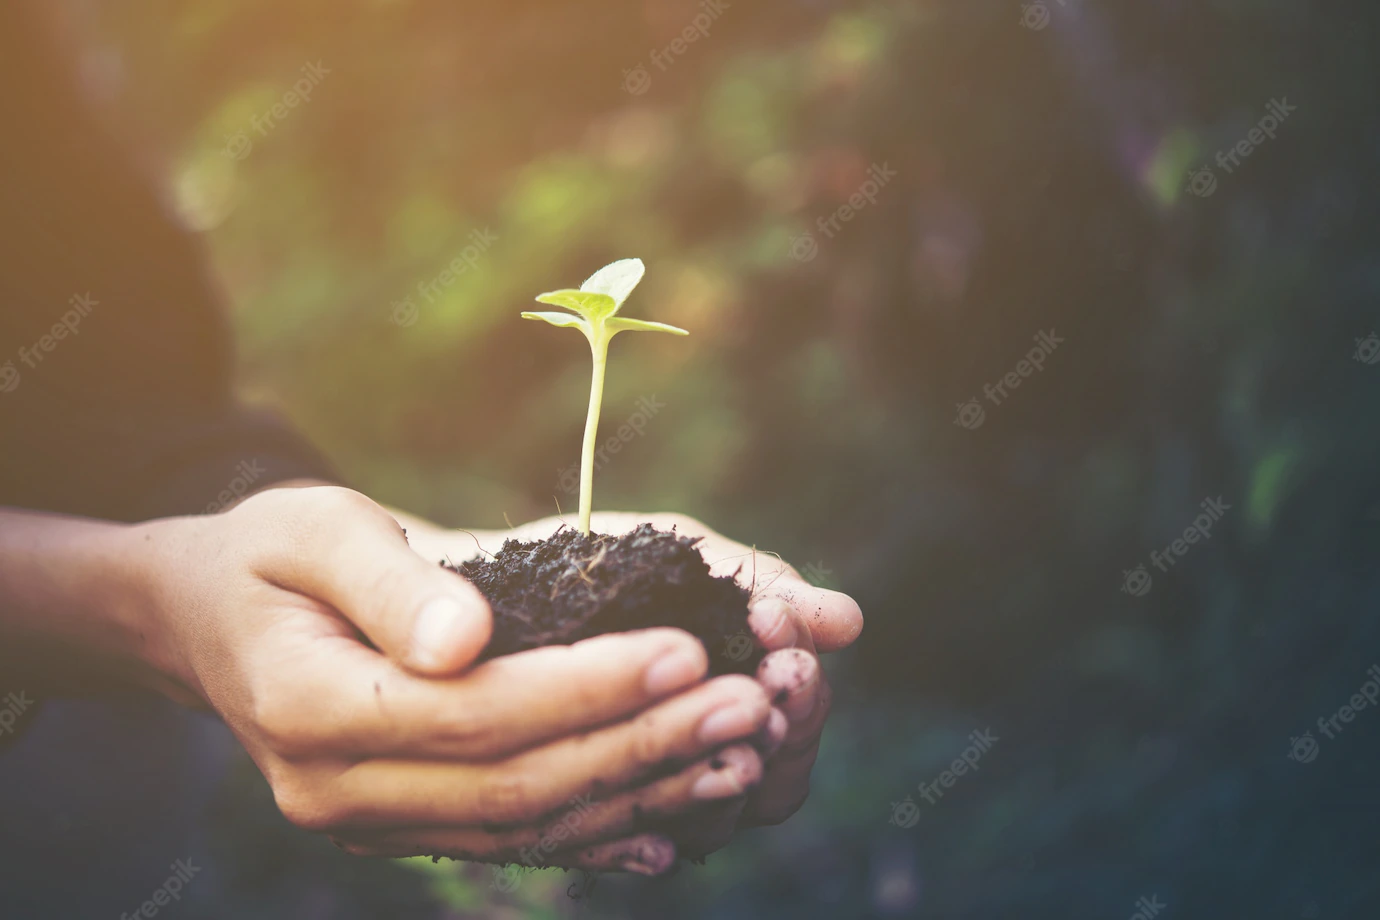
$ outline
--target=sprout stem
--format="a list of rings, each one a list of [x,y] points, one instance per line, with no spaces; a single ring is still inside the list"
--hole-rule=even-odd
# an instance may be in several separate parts
[[[580,531],[586,535],[590,535],[591,523],[594,461],[604,384],[609,337],[602,321],[595,321],[589,337],[593,360],[589,407],[584,434],[581,464],[580,495]]]

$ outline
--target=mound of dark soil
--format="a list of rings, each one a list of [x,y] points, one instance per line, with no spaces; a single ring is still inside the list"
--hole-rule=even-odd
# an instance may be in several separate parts
[[[747,623],[748,592],[729,577],[714,577],[696,546],[699,540],[643,524],[629,533],[613,536],[563,528],[548,539],[531,542],[507,540],[496,555],[452,566],[442,563],[474,583],[491,604],[495,617],[492,639],[482,655],[482,660],[547,645],[568,644],[600,634],[659,626],[674,626],[694,634],[707,648],[712,673],[754,673],[763,653],[752,639]]]

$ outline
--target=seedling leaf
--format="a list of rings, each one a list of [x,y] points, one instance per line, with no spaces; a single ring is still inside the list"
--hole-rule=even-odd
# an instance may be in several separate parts
[[[610,316],[617,311],[618,304],[612,297],[604,293],[567,289],[540,294],[535,298],[538,302],[567,308],[591,320],[601,317]]]
[[[637,331],[664,332],[684,336],[689,334],[687,330],[667,324],[620,317],[611,317],[603,323],[609,331],[610,335],[623,331]]]
[[[616,261],[598,270],[581,285],[580,291],[605,294],[614,300],[613,313],[617,313],[630,294],[642,279],[645,273],[645,265],[639,258],[630,258]]]
[[[526,311],[521,314],[523,319],[541,320],[559,327],[578,327],[584,330],[588,325],[587,321],[581,316],[565,313],[538,311]]]

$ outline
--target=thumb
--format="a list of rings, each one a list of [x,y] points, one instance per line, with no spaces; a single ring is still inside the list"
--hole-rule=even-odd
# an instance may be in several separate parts
[[[386,510],[359,493],[344,489],[323,488],[298,491],[303,498],[314,492],[313,507],[306,509],[306,527],[291,529],[304,534],[291,556],[298,560],[287,577],[273,579],[332,606],[366,635],[382,652],[408,669],[427,675],[446,675],[472,664],[492,637],[492,614],[488,602],[470,582],[443,567],[428,562],[411,549],[399,524]]]

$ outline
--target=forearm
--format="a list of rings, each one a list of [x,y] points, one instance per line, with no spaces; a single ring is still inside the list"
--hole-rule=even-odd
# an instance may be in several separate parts
[[[163,632],[156,623],[149,580],[150,565],[141,545],[149,542],[145,525],[129,525],[34,511],[0,509],[0,647],[10,662],[40,674],[46,684],[66,689],[99,686],[113,680],[169,691],[164,666]]]

